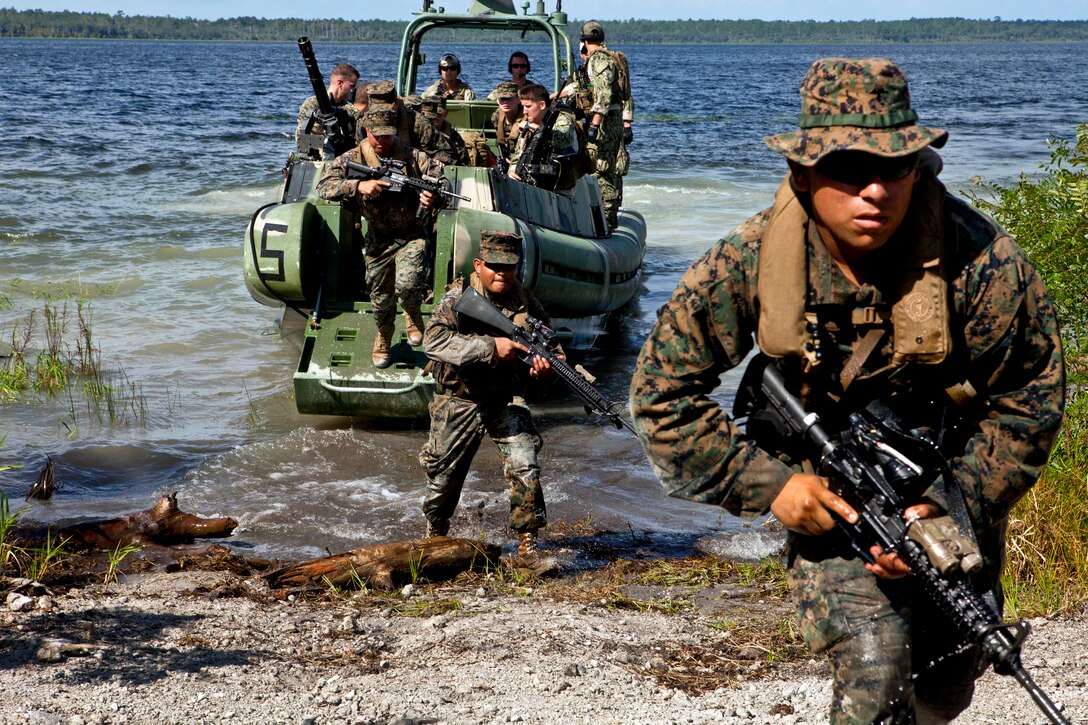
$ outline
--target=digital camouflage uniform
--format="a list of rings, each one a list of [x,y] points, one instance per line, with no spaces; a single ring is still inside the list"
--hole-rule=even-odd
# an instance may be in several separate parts
[[[599,113],[603,116],[596,140],[589,148],[594,167],[594,173],[601,191],[602,202],[610,232],[617,226],[617,215],[622,202],[622,176],[617,165],[617,158],[622,142],[623,125],[622,118],[623,101],[616,63],[608,49],[600,47],[590,54],[586,62],[588,86],[592,101],[588,116]]]
[[[373,199],[360,199],[357,194],[358,180],[348,178],[346,160],[372,167],[380,167],[381,161],[367,139],[330,164],[316,187],[322,199],[352,201],[369,226],[363,243],[367,282],[377,328],[391,333],[395,319],[397,298],[405,312],[417,311],[422,301],[426,275],[424,267],[425,243],[425,230],[416,215],[419,203],[419,196],[408,189],[397,192],[386,190]],[[416,149],[405,147],[395,138],[394,143],[386,158],[407,162],[403,172],[417,179],[426,176],[441,177],[444,166]],[[383,125],[389,123],[392,113],[387,110],[368,111],[366,119],[378,118]],[[377,131],[388,132],[390,128],[379,126],[371,129],[378,135]]]
[[[546,511],[537,456],[543,444],[522,398],[529,379],[529,367],[518,359],[504,361],[495,358],[495,340],[488,327],[459,315],[453,309],[466,283],[497,306],[505,316],[520,324],[527,313],[549,325],[547,314],[532,294],[519,285],[502,300],[492,299],[474,272],[467,281],[460,278],[450,285],[428,322],[424,339],[424,351],[433,361],[437,392],[430,406],[430,433],[419,457],[428,479],[423,510],[434,530],[444,533],[455,510],[471,463],[485,432],[497,445],[502,459],[504,476],[510,485],[509,527],[518,532],[530,532],[546,526]],[[510,245],[490,255],[487,241],[481,241],[481,259],[510,265],[518,261],[517,246]],[[521,243],[513,234],[504,238]],[[499,261],[503,254],[514,261]]]
[[[506,97],[515,99],[514,104],[517,114],[513,121],[508,120],[502,109],[498,108],[491,116],[490,125],[496,132],[496,143],[502,147],[508,163],[516,148],[523,114],[518,95],[519,91],[518,85],[510,80],[499,84],[492,94],[497,103],[498,98]]]
[[[369,110],[390,109],[396,115],[393,123],[398,138],[403,146],[420,150],[429,157],[445,164],[455,163],[455,153],[446,139],[427,118],[407,107],[401,99],[396,96],[394,82],[387,80],[370,83],[368,89],[370,100]],[[365,137],[365,130],[360,126],[357,134],[360,141]]]
[[[941,429],[940,414],[950,411],[966,424],[943,448],[957,486],[962,490],[987,565],[976,583],[982,591],[999,581],[1009,511],[1040,475],[1060,424],[1064,402],[1064,376],[1057,320],[1041,279],[1017,244],[996,224],[946,192],[935,176],[940,167],[935,151],[928,154],[905,221],[893,238],[866,258],[867,283],[854,285],[829,257],[804,202],[784,183],[773,207],[747,220],[692,265],[665,306],[639,356],[631,387],[631,404],[640,439],[658,478],[670,495],[720,506],[743,518],[764,515],[802,461],[762,447],[737,426],[710,395],[723,372],[744,362],[758,334],[764,353],[795,325],[799,340],[818,340],[823,362],[806,360],[807,344],[799,343],[794,354],[778,350],[806,392],[806,407],[832,422],[872,400],[885,400],[912,425]],[[922,722],[949,720],[969,704],[976,672],[971,650],[927,668],[926,664],[947,654],[960,639],[914,586],[912,579],[883,580],[868,572],[836,530],[821,536],[789,535],[790,577],[803,638],[812,650],[829,654],[833,675],[832,723],[899,722],[913,714]],[[819,116],[821,125],[767,139],[768,146],[807,166],[834,150],[863,149],[885,156],[905,155],[944,141],[945,133],[915,125],[903,76],[889,61],[818,60],[802,85],[803,124]],[[935,241],[942,246],[931,282],[946,292],[942,308],[900,294],[923,245]],[[936,336],[949,348],[933,363],[911,362],[905,351],[923,338],[896,333],[910,323],[894,316],[897,310],[914,314],[923,326],[947,313],[945,329]],[[848,388],[836,374],[867,326],[885,330]],[[776,309],[781,282],[797,274],[796,311],[814,312],[819,322],[806,332],[805,316]],[[797,242],[800,264],[760,258],[770,249],[784,250],[783,240]],[[978,393],[963,409],[951,404],[943,389],[965,390],[964,381]],[[882,132],[828,123],[829,116],[847,116]],[[936,485],[925,495],[935,503],[945,503]]]
[[[443,83],[442,79],[437,80],[422,93],[423,97],[432,96],[443,96],[447,101],[452,100],[463,100],[468,101],[477,100],[473,91],[467,83],[459,78],[456,81],[456,88],[452,91],[447,91],[443,90]]]
[[[467,165],[469,161],[469,156],[465,141],[458,131],[445,117],[439,118],[439,111],[445,108],[444,100],[436,96],[420,98],[419,114],[423,116],[445,140],[449,147],[449,151],[445,154],[450,160],[446,161],[444,157],[437,157],[445,163],[460,165]]]

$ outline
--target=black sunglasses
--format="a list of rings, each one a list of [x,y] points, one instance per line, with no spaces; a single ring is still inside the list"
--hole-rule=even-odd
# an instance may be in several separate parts
[[[530,66],[527,64],[511,63],[511,68],[527,69]]]
[[[816,164],[816,170],[825,177],[842,184],[858,187],[866,187],[875,177],[886,182],[902,180],[914,172],[918,164],[918,153],[897,157],[883,157],[861,151],[840,151],[829,154]]]
[[[457,71],[461,70],[459,66],[440,66],[440,70],[443,71],[452,70]]]
[[[518,264],[508,264],[492,263],[481,260],[484,266],[496,273],[507,273],[516,272]]]

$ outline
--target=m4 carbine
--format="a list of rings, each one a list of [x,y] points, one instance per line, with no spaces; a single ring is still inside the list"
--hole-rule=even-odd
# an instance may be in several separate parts
[[[620,415],[618,404],[610,402],[600,393],[574,368],[569,365],[556,351],[559,347],[556,333],[538,320],[529,316],[526,323],[528,327],[519,326],[505,316],[491,303],[470,287],[467,287],[453,306],[454,311],[486,325],[527,348],[528,352],[521,360],[531,365],[533,356],[538,356],[547,361],[558,377],[576,394],[582,399],[587,413],[595,412],[607,418],[617,428],[625,428],[635,434],[632,424]]]
[[[419,179],[409,176],[404,170],[406,165],[404,161],[382,158],[380,168],[371,167],[348,160],[345,162],[347,170],[347,178],[352,179],[370,180],[381,179],[388,183],[387,191],[400,192],[407,187],[417,192],[426,191],[448,198],[454,198],[471,203],[471,198],[455,193],[447,188],[448,183],[445,178],[440,179],[428,178]],[[421,218],[426,210],[421,204],[416,214],[417,218]]]
[[[535,129],[526,143],[515,169],[518,176],[523,182],[548,190],[553,190],[558,182],[561,171],[561,164],[570,160],[562,157],[552,157],[551,132],[561,112],[565,107],[559,100],[551,102],[547,109],[539,127]]]
[[[311,45],[309,37],[299,37],[297,42],[308,72],[318,106],[318,110],[314,113],[315,119],[325,127],[325,137],[324,141],[326,158],[333,158],[355,147],[355,140],[346,132],[346,124],[343,119],[343,112],[333,106]]]
[[[741,384],[742,395],[754,398],[749,409],[768,417],[778,433],[813,446],[819,457],[819,472],[828,479],[830,490],[848,502],[858,515],[857,523],[836,520],[857,553],[867,563],[875,562],[869,548],[876,544],[883,552],[894,552],[906,563],[920,588],[962,635],[964,645],[977,646],[985,660],[999,674],[1014,676],[1040,709],[1055,725],[1068,725],[1069,721],[1032,679],[1021,663],[1020,650],[1031,628],[1026,622],[1002,623],[999,615],[968,579],[968,571],[975,569],[977,562],[970,554],[957,565],[946,565],[940,551],[927,550],[927,537],[913,530],[929,519],[904,520],[904,512],[912,504],[901,492],[903,486],[926,480],[924,467],[911,458],[940,460],[947,485],[955,485],[940,452],[932,445],[888,426],[872,414],[851,414],[849,430],[836,439],[823,426],[818,415],[805,411],[800,401],[788,391],[782,375],[768,357],[760,355],[750,365]]]

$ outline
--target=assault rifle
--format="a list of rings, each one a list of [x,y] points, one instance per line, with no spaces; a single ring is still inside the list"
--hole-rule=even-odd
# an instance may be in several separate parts
[[[918,498],[901,493],[909,488],[919,495],[938,469],[949,484],[955,485],[942,454],[934,445],[884,423],[886,417],[870,413],[849,415],[850,429],[836,439],[823,427],[819,416],[805,411],[800,401],[788,391],[780,371],[763,355],[750,364],[741,385],[741,397],[752,396],[749,407],[789,440],[809,444],[818,452],[820,473],[828,478],[830,490],[848,502],[858,515],[856,524],[838,518],[837,523],[858,555],[869,564],[875,561],[868,549],[875,544],[884,552],[894,552],[905,562],[924,593],[955,626],[962,638],[960,649],[977,645],[985,661],[999,674],[1013,676],[1054,725],[1070,725],[1068,720],[1032,679],[1021,663],[1020,650],[1031,629],[1027,622],[1002,623],[999,615],[968,579],[968,573],[982,565],[976,554],[959,557],[926,533],[923,526],[932,519],[903,520],[904,511]]]
[[[635,434],[633,426],[617,410],[618,404],[610,402],[600,393],[574,368],[560,358],[556,351],[559,345],[556,333],[537,319],[529,316],[527,320],[528,329],[517,325],[500,313],[495,306],[470,287],[466,288],[453,307],[455,311],[490,327],[527,348],[528,352],[521,360],[531,365],[533,356],[538,356],[547,361],[560,379],[582,399],[587,413],[594,412],[606,417],[617,428],[625,428]]]
[[[333,106],[308,37],[298,37],[298,45],[308,72],[318,106],[313,117],[325,127],[324,145],[326,158],[334,158],[354,147],[356,141],[347,132],[343,112]],[[317,134],[308,134],[304,136],[312,136],[308,140],[303,137],[299,139],[300,151],[304,151],[314,156],[318,150],[312,137]]]
[[[347,178],[365,180],[382,179],[388,183],[387,191],[400,192],[407,187],[417,192],[426,191],[448,198],[456,198],[470,203],[471,198],[452,192],[445,186],[449,183],[444,179],[435,179],[428,177],[421,179],[414,178],[405,173],[405,162],[399,160],[382,158],[381,162],[382,166],[378,168],[371,167],[348,160],[346,166],[348,171]],[[421,204],[416,213],[417,218],[423,218],[425,208]]]

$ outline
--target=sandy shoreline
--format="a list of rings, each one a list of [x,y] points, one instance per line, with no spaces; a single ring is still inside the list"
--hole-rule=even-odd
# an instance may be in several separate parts
[[[523,582],[477,580],[469,584],[422,585],[379,598],[347,594],[316,600],[277,600],[254,591],[253,582],[225,572],[198,571],[132,575],[106,593],[99,584],[36,598],[25,610],[0,613],[0,723],[362,723],[816,723],[826,721],[829,683],[824,663],[801,655],[788,664],[767,663],[766,652],[740,641],[750,620],[780,621],[787,602],[755,588],[717,585],[698,591],[632,585],[622,595],[595,599],[593,577],[582,578],[573,589],[559,579]],[[1038,621],[1023,653],[1026,666],[1073,722],[1088,722],[1088,624],[1083,619]],[[1041,719],[1027,694],[1011,678],[985,675],[971,709],[957,723],[1034,723]]]

